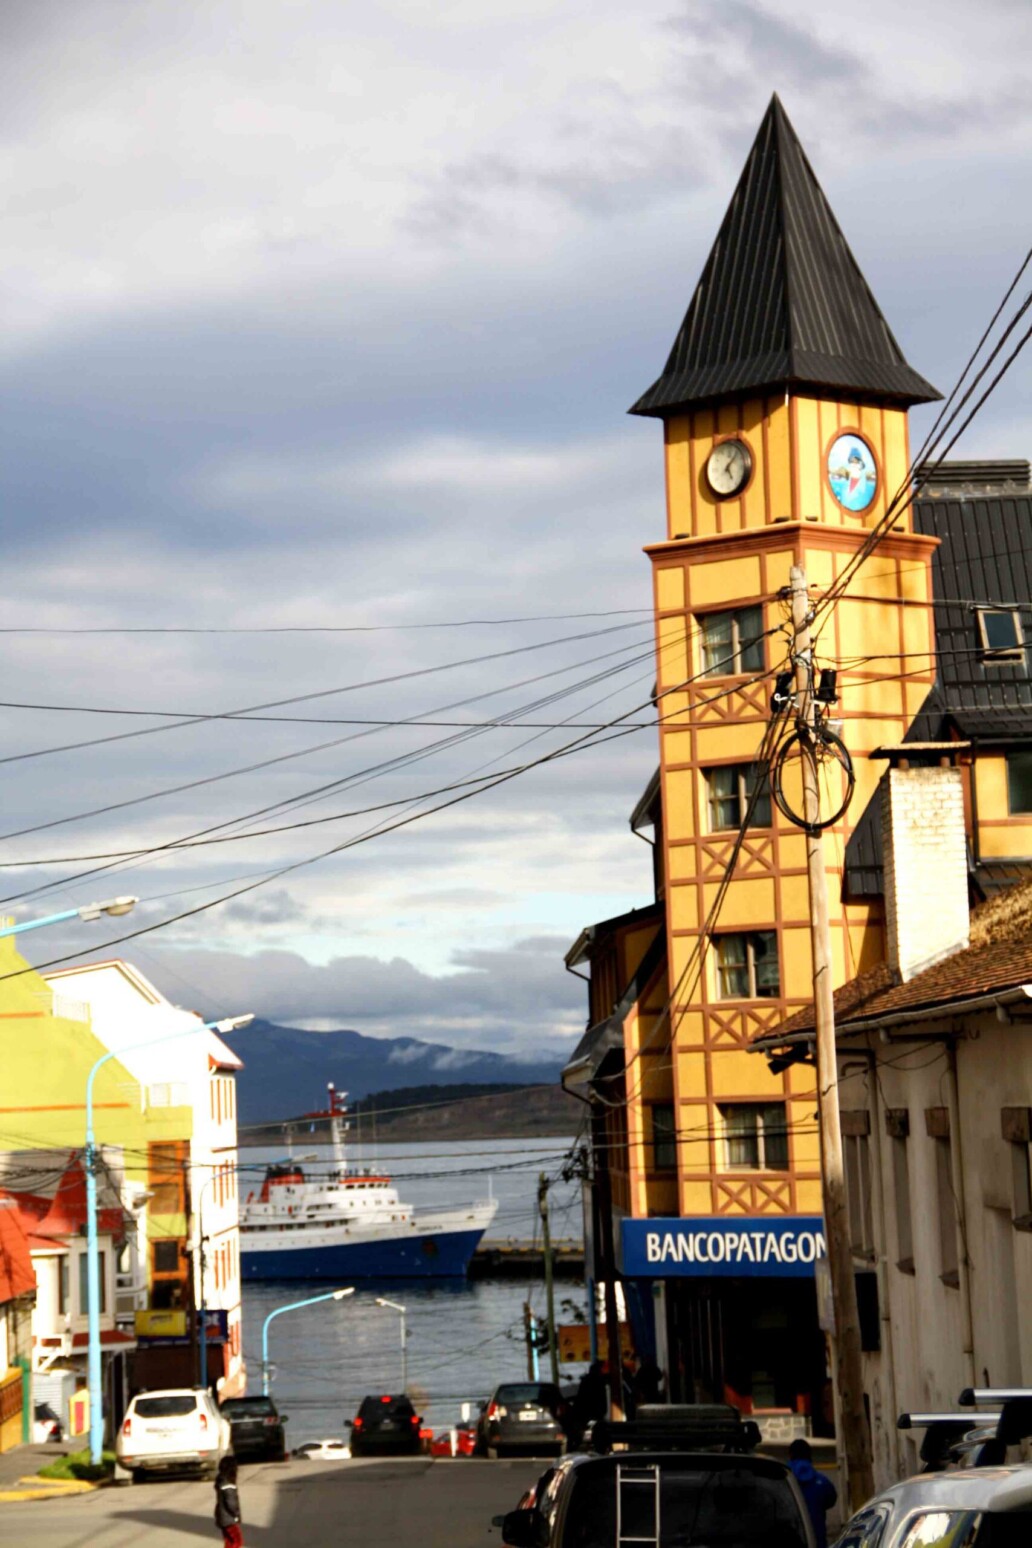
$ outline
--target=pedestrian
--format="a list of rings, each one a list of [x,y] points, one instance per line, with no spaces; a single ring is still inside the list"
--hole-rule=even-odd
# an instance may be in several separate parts
[[[595,1360],[581,1379],[572,1404],[570,1424],[571,1433],[569,1438],[575,1447],[580,1446],[588,1425],[606,1416],[608,1412],[608,1395],[602,1364]]]
[[[243,1548],[242,1520],[237,1482],[237,1462],[235,1457],[227,1455],[220,1461],[215,1481],[216,1502],[214,1516],[215,1523],[223,1534],[225,1548]]]
[[[837,1501],[837,1492],[831,1480],[813,1465],[811,1447],[806,1440],[800,1438],[793,1441],[789,1448],[789,1466],[797,1481],[813,1525],[816,1548],[827,1548],[827,1534],[826,1513]]]
[[[655,1361],[650,1356],[646,1356],[640,1361],[633,1383],[633,1388],[636,1406],[658,1404],[661,1400],[663,1380],[663,1375]]]

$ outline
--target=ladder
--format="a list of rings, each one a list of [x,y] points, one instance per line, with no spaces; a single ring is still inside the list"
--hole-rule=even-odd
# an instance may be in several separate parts
[[[644,1545],[648,1548],[660,1548],[660,1470],[658,1465],[631,1465],[618,1463],[616,1469],[616,1548],[631,1544]],[[652,1530],[646,1536],[624,1532],[625,1514],[631,1515],[632,1523],[642,1529],[651,1524]],[[646,1510],[627,1510],[632,1500],[637,1504],[642,1501],[645,1489],[651,1491],[651,1495],[644,1495]],[[649,1500],[651,1500],[651,1523],[647,1521]]]

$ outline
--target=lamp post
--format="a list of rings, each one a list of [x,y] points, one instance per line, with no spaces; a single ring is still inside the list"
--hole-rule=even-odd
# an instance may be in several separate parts
[[[406,1307],[388,1299],[377,1297],[374,1303],[385,1308],[394,1310],[400,1314],[401,1369],[402,1375],[402,1393],[407,1392],[407,1360]]]
[[[254,1018],[253,1012],[244,1015],[206,1022],[107,1051],[94,1062],[87,1077],[85,1155],[87,1222],[87,1308],[88,1330],[88,1382],[90,1425],[90,1458],[93,1466],[101,1463],[104,1427],[101,1366],[99,1258],[96,1175],[98,1164],[93,1118],[93,1090],[98,1071],[110,1060],[164,1042],[210,1030],[225,1035],[248,1025]]]
[[[270,1323],[277,1317],[285,1313],[330,1300],[339,1301],[355,1293],[355,1287],[351,1286],[291,1303],[275,1309],[267,1315],[263,1322],[262,1337],[262,1387],[263,1395],[268,1395],[270,1382],[270,1369],[268,1355],[268,1332]]]
[[[103,914],[116,917],[129,913],[139,900],[134,896],[123,896],[83,906],[24,922],[6,925],[0,928],[0,938],[12,936],[34,929],[78,919],[87,922],[95,921]]]

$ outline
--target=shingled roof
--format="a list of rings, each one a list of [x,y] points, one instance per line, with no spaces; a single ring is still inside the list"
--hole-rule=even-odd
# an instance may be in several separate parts
[[[724,397],[794,388],[836,392],[863,399],[907,405],[939,399],[939,392],[909,366],[865,280],[776,94],[770,103],[662,375],[636,402],[629,412],[660,418],[680,408]]]
[[[929,1013],[941,1008],[945,1016],[959,1003],[1019,988],[1032,982],[1032,881],[1026,881],[995,896],[973,912],[971,919],[971,944],[902,983],[897,969],[882,963],[842,985],[834,994],[836,1028],[840,1034],[869,1022],[897,1015],[903,1024],[916,1013]],[[813,1005],[808,1006],[785,1021],[780,1027],[755,1039],[754,1046],[768,1050],[796,1040],[815,1029]]]

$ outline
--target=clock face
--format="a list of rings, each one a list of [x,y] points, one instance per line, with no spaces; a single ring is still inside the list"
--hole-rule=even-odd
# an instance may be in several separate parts
[[[745,443],[737,439],[730,439],[721,442],[713,448],[706,465],[706,476],[709,486],[717,496],[724,498],[738,494],[748,481],[752,470],[752,456]]]

